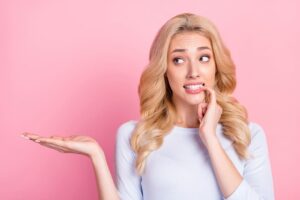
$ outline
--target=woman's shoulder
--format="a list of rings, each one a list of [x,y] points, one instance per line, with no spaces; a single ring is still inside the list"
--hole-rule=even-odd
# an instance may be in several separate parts
[[[250,130],[251,135],[251,139],[250,148],[252,149],[256,149],[260,147],[262,147],[266,149],[268,145],[267,142],[267,137],[264,129],[260,124],[256,122],[250,121],[248,124],[248,126]]]
[[[138,122],[137,120],[129,120],[120,124],[117,130],[117,135],[116,133],[117,140],[119,140],[123,138],[124,140],[124,138],[129,139],[132,133]]]
[[[257,122],[249,121],[248,126],[250,130],[251,134],[252,139],[253,138],[259,136],[263,136],[261,135],[265,136],[265,132],[263,127],[258,123]]]
[[[134,129],[136,125],[138,122],[137,120],[130,120],[123,122],[119,125],[118,130],[120,130],[124,131]]]
[[[133,158],[135,154],[132,148],[131,147],[131,141],[130,143],[131,136],[135,127],[137,123],[137,121],[135,120],[129,120],[120,124],[117,130],[116,137],[115,149],[116,153],[116,158],[118,163],[123,165],[124,163],[123,164],[124,159],[128,162]]]

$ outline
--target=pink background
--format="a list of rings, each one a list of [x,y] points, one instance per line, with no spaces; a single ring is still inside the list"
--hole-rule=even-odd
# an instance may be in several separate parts
[[[114,173],[114,147],[116,130],[121,123],[131,119],[139,119],[139,107],[137,90],[140,74],[146,64],[151,43],[156,33],[166,20],[181,12],[193,12],[210,18],[217,26],[231,52],[237,67],[238,84],[235,95],[249,110],[250,120],[261,124],[267,135],[273,172],[276,199],[300,199],[300,191],[296,185],[300,178],[298,170],[300,158],[299,143],[299,88],[299,52],[300,36],[299,18],[299,4],[296,0],[258,1],[202,1],[198,0],[172,1],[153,0],[148,2],[134,1],[81,1],[77,0],[43,1],[7,1],[0,1],[0,109],[0,199],[6,200],[29,199],[43,200],[62,199],[97,199],[96,181],[90,160],[80,155],[63,154],[23,139],[19,135],[25,131],[46,135],[60,135],[85,134],[96,138],[106,153],[110,169]]]

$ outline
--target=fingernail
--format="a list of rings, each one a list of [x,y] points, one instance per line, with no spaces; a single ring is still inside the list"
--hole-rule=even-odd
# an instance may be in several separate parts
[[[25,139],[30,140],[29,137],[24,136],[26,135],[21,134],[20,136],[24,138]]]
[[[41,140],[36,140],[34,141],[39,143],[40,141]]]

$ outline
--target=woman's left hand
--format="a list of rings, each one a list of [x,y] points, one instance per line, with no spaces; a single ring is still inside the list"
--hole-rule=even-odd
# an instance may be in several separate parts
[[[200,123],[199,128],[199,134],[201,139],[204,143],[206,145],[208,140],[217,138],[216,137],[216,128],[222,113],[222,108],[218,103],[217,105],[216,97],[216,93],[213,89],[206,87],[204,87],[204,93],[205,91],[207,96],[208,94],[210,98],[210,101],[201,103],[198,106],[198,115]]]

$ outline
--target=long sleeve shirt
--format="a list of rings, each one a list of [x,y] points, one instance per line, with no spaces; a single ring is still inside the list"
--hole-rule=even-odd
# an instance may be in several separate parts
[[[273,182],[268,150],[268,146],[265,133],[263,129],[259,124],[252,122],[248,124],[251,134],[251,142],[248,149],[254,157],[247,160],[240,160],[232,145],[232,141],[228,139],[223,135],[222,128],[222,124],[218,123],[216,133],[221,145],[231,160],[238,171],[243,177],[242,181],[236,189],[229,197],[225,198],[222,194],[217,182],[207,150],[200,138],[198,128],[188,128],[180,127],[175,125],[171,131],[164,138],[162,146],[158,149],[150,153],[146,160],[145,172],[140,177],[135,170],[135,160],[136,156],[130,145],[130,139],[137,122],[133,119],[122,124],[117,130],[115,152],[117,186],[119,194],[121,200],[198,200],[202,199],[207,200],[274,200],[274,195]]]

